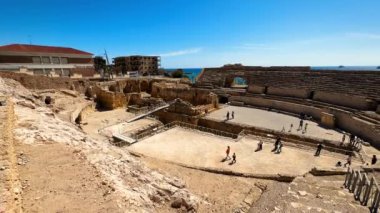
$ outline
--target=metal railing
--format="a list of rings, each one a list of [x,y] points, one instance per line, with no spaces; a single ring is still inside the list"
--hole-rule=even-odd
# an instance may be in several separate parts
[[[151,131],[149,131],[134,135],[132,137],[137,140],[140,140],[148,136],[156,134],[170,129],[175,127],[179,127],[209,133],[219,136],[224,137],[235,139],[237,139],[239,135],[231,133],[214,129],[209,128],[195,125],[178,121],[175,121],[156,128]]]
[[[363,206],[368,206],[371,212],[378,212],[380,201],[380,189],[378,184],[374,175],[374,171],[371,167],[370,169],[373,175],[370,179],[367,174],[362,168],[356,169],[349,167],[348,168],[345,179],[344,186],[353,194],[355,199],[359,201]]]

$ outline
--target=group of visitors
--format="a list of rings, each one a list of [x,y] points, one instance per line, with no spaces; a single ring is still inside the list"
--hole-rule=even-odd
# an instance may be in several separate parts
[[[297,131],[302,131],[302,134],[305,134],[307,131],[308,123],[305,123],[304,125],[304,121],[302,118],[299,123],[299,127],[298,127]],[[291,122],[290,127],[288,131],[289,133],[292,132],[293,126],[293,122],[292,124]],[[281,131],[281,132],[285,132],[285,127],[284,125]]]
[[[226,152],[226,156],[225,160],[227,160],[231,159],[229,155],[230,155],[230,150],[231,152],[230,146],[227,146]],[[233,153],[232,158],[232,160],[230,164],[232,164],[236,163],[236,155],[237,154]]]
[[[278,137],[275,142],[274,147],[271,151],[277,154],[281,153],[283,145],[282,141],[281,143],[281,139],[282,138]],[[257,147],[255,151],[256,152],[263,150],[263,141],[260,140],[257,145]]]
[[[307,130],[308,124],[309,123],[305,123],[305,126],[304,123],[304,119],[301,119],[299,125],[298,129],[296,130],[298,131],[302,131],[302,134],[305,134]]]
[[[230,113],[231,112],[227,111],[226,118],[226,120],[230,120]],[[232,111],[231,114],[231,119],[234,119],[234,111]]]

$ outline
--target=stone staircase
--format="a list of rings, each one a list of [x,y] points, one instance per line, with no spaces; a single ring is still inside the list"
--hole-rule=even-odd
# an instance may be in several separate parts
[[[368,208],[366,206],[362,206],[359,201],[355,200],[351,193],[343,187],[345,177],[341,175],[325,176],[314,176],[310,174],[307,174],[303,176],[295,178],[288,186],[287,190],[283,190],[279,192],[275,190],[266,192],[271,194],[280,193],[277,200],[260,200],[251,207],[250,212],[319,212],[368,212]],[[273,196],[266,196],[270,198]]]

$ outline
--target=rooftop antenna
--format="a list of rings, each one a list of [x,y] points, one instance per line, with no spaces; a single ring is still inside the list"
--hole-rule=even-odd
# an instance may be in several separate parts
[[[107,65],[109,65],[109,60],[108,55],[106,49],[104,49],[105,53],[106,61],[107,61]]]

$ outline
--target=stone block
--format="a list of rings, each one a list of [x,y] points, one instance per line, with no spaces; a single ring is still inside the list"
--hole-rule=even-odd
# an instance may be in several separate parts
[[[322,112],[321,115],[321,125],[329,128],[335,128],[335,116],[332,114],[324,112]]]
[[[234,106],[244,106],[244,102],[238,101],[231,101],[230,104]]]
[[[265,90],[265,87],[256,85],[249,85],[248,88],[248,92],[250,93],[259,94],[263,94]]]

